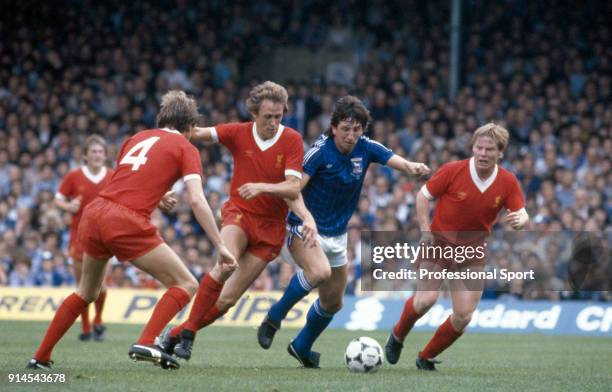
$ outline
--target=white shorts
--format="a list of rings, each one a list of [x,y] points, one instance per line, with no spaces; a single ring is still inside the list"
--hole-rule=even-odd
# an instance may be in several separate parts
[[[318,242],[326,256],[331,267],[334,268],[340,267],[348,263],[347,254],[348,233],[337,236],[326,236],[319,234],[317,236]],[[295,262],[289,249],[295,235],[302,240],[301,225],[295,226],[287,225],[287,231],[286,240],[281,251],[281,256],[288,261]]]

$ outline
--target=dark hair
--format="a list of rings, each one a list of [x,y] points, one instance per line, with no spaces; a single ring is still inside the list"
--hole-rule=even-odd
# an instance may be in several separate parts
[[[188,96],[183,91],[175,90],[167,93],[161,98],[161,107],[156,119],[159,128],[170,127],[179,131],[180,132],[184,132],[188,131],[190,127],[195,125],[199,115],[196,102],[193,98]]]
[[[364,131],[366,130],[371,120],[370,113],[361,100],[354,96],[348,95],[341,98],[336,102],[334,110],[331,117],[331,127],[324,132],[326,136],[333,136],[331,128],[332,127],[337,127],[340,122],[349,119],[354,120],[361,124]]]

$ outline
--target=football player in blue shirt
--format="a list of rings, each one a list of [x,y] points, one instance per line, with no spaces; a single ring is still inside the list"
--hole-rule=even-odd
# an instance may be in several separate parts
[[[366,171],[371,163],[379,163],[411,175],[426,175],[430,170],[425,164],[407,161],[379,143],[362,135],[372,117],[365,106],[357,97],[345,96],[337,101],[331,120],[331,128],[315,142],[310,150],[305,154],[301,184],[303,197],[306,206],[314,218],[318,232],[318,243],[311,247],[304,243],[301,228],[302,222],[292,211],[287,219],[289,227],[286,246],[283,253],[284,257],[291,256],[302,269],[293,276],[281,299],[271,308],[258,330],[258,342],[265,349],[270,348],[275,333],[291,308],[315,287],[319,287],[319,297],[309,309],[305,326],[287,348],[290,355],[296,358],[304,367],[313,368],[319,367],[320,354],[311,350],[313,343],[331,321],[334,314],[340,310],[347,281],[347,224],[357,207]]]

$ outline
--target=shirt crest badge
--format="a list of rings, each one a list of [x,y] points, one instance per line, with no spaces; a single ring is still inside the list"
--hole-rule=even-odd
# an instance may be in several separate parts
[[[363,173],[363,169],[362,164],[363,158],[361,157],[354,157],[356,158],[351,158],[352,170],[352,175],[356,177],[358,177]]]

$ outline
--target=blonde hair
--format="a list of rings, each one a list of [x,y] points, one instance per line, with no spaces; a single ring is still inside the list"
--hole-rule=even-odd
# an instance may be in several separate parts
[[[184,91],[178,90],[174,90],[168,92],[162,96],[161,101],[160,110],[156,119],[159,128],[170,127],[182,132],[187,132],[191,126],[195,125],[199,116],[197,104],[193,98],[187,95]]]
[[[258,85],[257,85],[251,89],[249,96],[246,102],[247,110],[252,113],[257,114],[262,102],[266,99],[276,103],[282,103],[285,112],[288,110],[287,104],[288,100],[288,93],[284,87],[271,81],[267,81]]]
[[[509,138],[509,132],[505,128],[500,125],[491,122],[484,125],[478,128],[474,133],[471,140],[471,146],[473,146],[478,138],[483,137],[490,137],[496,144],[501,153],[504,151],[508,144]]]
[[[92,134],[85,140],[84,149],[84,155],[88,155],[87,154],[90,148],[94,145],[101,145],[106,152],[106,141],[100,135],[96,134]]]

